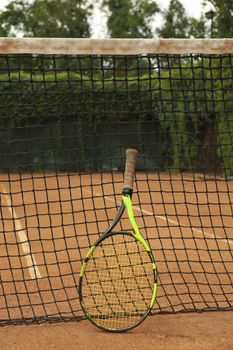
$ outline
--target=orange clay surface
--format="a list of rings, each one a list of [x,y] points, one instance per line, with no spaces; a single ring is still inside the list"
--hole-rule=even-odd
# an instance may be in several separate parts
[[[195,313],[189,314],[165,315],[160,315],[149,317],[143,324],[128,333],[116,334],[107,333],[97,329],[87,321],[81,321],[77,323],[71,322],[66,323],[34,325],[26,326],[7,326],[0,328],[0,350],[50,350],[54,349],[59,350],[100,350],[104,349],[121,350],[130,350],[134,349],[141,350],[233,350],[233,316],[232,312],[213,312],[200,314]]]

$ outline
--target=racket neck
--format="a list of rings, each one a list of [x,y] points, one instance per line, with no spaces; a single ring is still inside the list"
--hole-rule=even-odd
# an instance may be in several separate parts
[[[117,224],[120,219],[122,216],[126,207],[126,203],[129,203],[123,199],[126,198],[130,199],[130,202],[131,203],[131,199],[133,191],[129,188],[124,188],[122,192],[122,200],[121,205],[118,210],[116,214],[116,215],[108,228],[104,233],[105,235],[112,231]],[[131,204],[129,204],[129,205],[133,205]]]
[[[142,236],[139,229],[134,217],[133,208],[130,196],[128,195],[123,195],[122,198],[122,202],[124,202],[124,205],[127,211],[128,217],[132,227],[134,231],[134,235],[143,245],[148,252],[150,251],[150,248],[148,244]]]
[[[106,230],[104,234],[106,235],[107,234],[112,231],[117,224],[121,217],[124,212],[125,208],[125,204],[123,200],[122,201],[121,206],[119,208],[116,214],[116,216],[115,216],[107,230]]]

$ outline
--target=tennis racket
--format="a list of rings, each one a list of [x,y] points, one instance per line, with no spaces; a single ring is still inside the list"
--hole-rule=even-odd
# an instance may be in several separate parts
[[[79,293],[80,303],[85,315],[93,324],[102,329],[113,332],[122,332],[133,328],[140,324],[147,316],[150,312],[155,301],[157,288],[157,270],[153,255],[149,246],[141,234],[134,218],[133,209],[131,200],[135,170],[137,151],[129,148],[126,152],[126,161],[121,205],[115,217],[108,228],[90,249],[83,263],[80,274]],[[132,232],[124,231],[112,231],[121,218],[126,208],[129,221],[132,227]]]

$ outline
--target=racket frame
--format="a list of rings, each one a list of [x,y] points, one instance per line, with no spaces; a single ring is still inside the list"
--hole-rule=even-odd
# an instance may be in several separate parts
[[[145,320],[145,319],[150,313],[153,307],[156,298],[157,292],[157,267],[154,258],[153,254],[149,245],[146,241],[142,236],[139,229],[134,217],[132,203],[131,199],[132,191],[128,189],[123,190],[121,206],[119,208],[114,218],[111,223],[107,229],[89,250],[83,262],[79,278],[79,289],[78,287],[80,304],[85,315],[95,326],[106,331],[113,332],[122,332],[127,331],[137,326]],[[110,236],[117,234],[127,234],[132,236],[136,239],[143,245],[149,256],[151,261],[154,277],[154,281],[151,302],[146,313],[145,313],[141,319],[128,327],[116,329],[114,328],[107,328],[100,325],[95,321],[87,311],[83,302],[82,291],[82,283],[87,264],[90,258],[93,254],[98,245],[105,239]],[[127,210],[128,217],[133,229],[133,233],[125,231],[118,231],[116,232],[112,231],[117,224],[124,213],[125,209]]]

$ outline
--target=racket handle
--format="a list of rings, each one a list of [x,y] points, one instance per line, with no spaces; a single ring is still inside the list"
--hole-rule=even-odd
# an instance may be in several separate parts
[[[128,189],[129,191],[129,193],[132,194],[134,178],[135,174],[136,162],[137,157],[137,153],[138,153],[136,149],[127,149],[126,152],[126,161],[125,168],[124,179],[123,192],[127,192]]]

